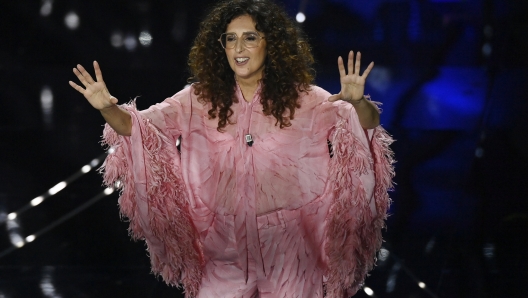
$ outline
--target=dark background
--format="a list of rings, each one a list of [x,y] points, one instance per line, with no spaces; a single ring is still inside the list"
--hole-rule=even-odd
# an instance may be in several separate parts
[[[376,268],[366,282],[375,297],[527,297],[528,267],[528,211],[526,189],[528,173],[528,21],[528,0],[282,0],[282,4],[293,18],[301,10],[306,14],[306,21],[300,25],[310,38],[316,58],[317,84],[333,93],[340,91],[336,59],[351,50],[362,51],[364,65],[373,60],[377,64],[368,79],[366,91],[375,100],[383,103],[382,124],[397,140],[393,145],[396,156],[396,184],[384,247]],[[127,235],[127,223],[120,221],[116,194],[97,197],[103,190],[100,177],[93,169],[85,175],[75,175],[85,165],[105,152],[99,143],[104,120],[67,82],[75,79],[71,69],[79,62],[92,71],[92,60],[99,61],[109,90],[123,103],[138,96],[137,105],[142,109],[176,93],[185,85],[188,75],[186,59],[199,22],[214,1],[78,0],[2,1],[0,8],[0,297],[180,297],[180,290],[168,287],[151,275],[144,244],[132,242]],[[65,15],[75,11],[80,25],[72,30],[65,25]],[[69,183],[65,189],[52,197],[47,190],[65,179]],[[145,47],[137,41],[141,31],[149,31],[153,42]],[[35,240],[18,249],[15,244],[29,235],[38,235]],[[29,201],[43,194],[46,199],[41,205],[30,208]],[[119,43],[119,33],[136,47]],[[18,212],[15,219],[7,221],[7,213]],[[362,290],[356,297],[368,297]]]

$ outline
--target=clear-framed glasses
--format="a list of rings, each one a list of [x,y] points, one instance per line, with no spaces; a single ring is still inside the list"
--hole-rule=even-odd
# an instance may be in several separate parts
[[[249,48],[254,48],[259,46],[260,42],[265,37],[260,36],[258,32],[244,32],[242,36],[242,43],[244,47]],[[223,33],[218,40],[221,44],[224,49],[231,49],[235,47],[238,41],[238,37],[236,33]]]

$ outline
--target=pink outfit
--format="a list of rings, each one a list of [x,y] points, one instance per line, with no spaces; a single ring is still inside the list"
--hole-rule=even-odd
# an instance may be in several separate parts
[[[344,102],[328,102],[329,93],[314,85],[310,92],[300,94],[301,108],[296,111],[290,127],[280,129],[274,117],[263,115],[258,89],[251,103],[245,101],[238,86],[231,120],[237,124],[228,125],[223,133],[217,131],[218,118],[208,119],[209,105],[200,104],[192,86],[140,113],[133,104],[123,106],[131,113],[133,121],[132,136],[120,137],[107,125],[104,134],[104,142],[116,150],[107,157],[103,167],[105,183],[112,185],[119,181],[123,188],[119,202],[122,214],[130,219],[130,232],[133,237],[147,241],[153,271],[171,285],[183,285],[188,297],[323,297],[323,285],[328,297],[352,296],[360,288],[368,271],[373,268],[376,252],[381,246],[381,233],[390,201],[387,192],[393,175],[392,156],[389,146],[392,140],[381,127],[367,131],[362,129],[353,106]],[[244,137],[247,133],[253,137],[253,146],[248,146]],[[330,157],[327,139],[333,143],[333,158]],[[181,154],[176,147],[176,141],[181,136]]]

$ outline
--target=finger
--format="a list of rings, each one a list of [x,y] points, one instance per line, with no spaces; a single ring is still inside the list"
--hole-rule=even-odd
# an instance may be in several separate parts
[[[362,77],[366,79],[370,72],[373,68],[374,66],[374,62],[371,62],[368,66],[366,70],[364,72],[362,76]]]
[[[113,97],[115,96],[110,96],[110,102],[113,104],[117,104],[118,101],[117,98]]]
[[[93,64],[96,76],[97,83],[98,82],[103,82],[103,78],[102,73],[100,69],[99,65],[97,61],[94,61]]]
[[[348,63],[348,73],[350,74],[354,74],[354,52],[352,51],[349,52]]]
[[[77,68],[89,84],[93,84],[94,82],[93,78],[91,76],[82,65],[78,64],[77,67]]]
[[[86,80],[84,76],[82,74],[77,68],[73,68],[73,71],[74,73],[82,84],[86,87],[88,87],[90,85]]]
[[[331,95],[328,99],[329,102],[333,102],[341,99],[341,95],[339,94],[334,94],[336,95]]]
[[[361,53],[358,51],[356,55],[356,58],[355,69],[354,73],[358,75],[360,74],[360,69],[361,61],[360,63],[361,57]]]
[[[344,67],[343,60],[341,56],[339,56],[338,59],[338,67],[340,75],[340,77],[342,77],[346,76],[345,68]]]
[[[85,89],[82,88],[82,87],[71,81],[69,81],[70,86],[74,88],[76,90],[82,94],[84,94]]]

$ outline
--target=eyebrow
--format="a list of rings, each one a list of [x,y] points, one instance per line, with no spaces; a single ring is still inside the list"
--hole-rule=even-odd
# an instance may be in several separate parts
[[[242,34],[252,33],[259,33],[256,31],[246,31],[241,34],[244,35]],[[233,34],[238,35],[234,32],[225,32],[225,34]]]

